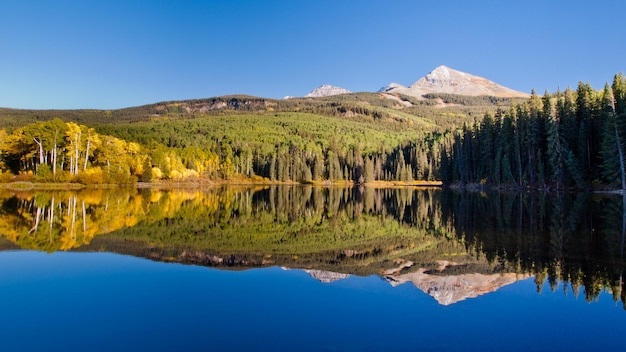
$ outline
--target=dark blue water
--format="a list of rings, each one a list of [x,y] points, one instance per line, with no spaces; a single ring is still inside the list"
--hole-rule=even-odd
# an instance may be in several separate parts
[[[605,292],[589,304],[582,296],[566,295],[559,289],[552,293],[547,285],[539,295],[532,279],[523,280],[491,293],[444,307],[411,284],[393,287],[377,276],[351,277],[331,283],[321,283],[302,271],[277,268],[231,271],[157,262],[109,253],[45,253],[25,251],[0,252],[0,351],[436,351],[449,350],[500,351],[504,350],[533,351],[553,350],[586,351],[590,350],[621,351],[625,349],[626,311]]]

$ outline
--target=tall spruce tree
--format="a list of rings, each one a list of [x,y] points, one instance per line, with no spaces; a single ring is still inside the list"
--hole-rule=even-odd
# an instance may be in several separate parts
[[[624,167],[623,146],[624,139],[620,132],[620,128],[615,112],[615,104],[613,91],[607,82],[602,93],[600,103],[600,110],[605,122],[604,123],[603,138],[600,152],[602,161],[601,165],[602,169],[602,176],[607,183],[614,185],[620,184],[622,189],[626,189],[626,177]]]

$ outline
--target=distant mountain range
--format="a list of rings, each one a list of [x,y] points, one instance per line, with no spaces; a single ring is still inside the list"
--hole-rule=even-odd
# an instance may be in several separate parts
[[[518,97],[521,98],[526,98],[531,95],[505,87],[485,78],[460,71],[441,65],[426,75],[407,87],[397,83],[392,83],[381,88],[378,92],[383,93],[396,93],[421,98],[427,94],[444,93],[471,96],[490,96],[510,98]],[[304,97],[322,97],[350,93],[350,91],[344,88],[326,84],[316,88]]]

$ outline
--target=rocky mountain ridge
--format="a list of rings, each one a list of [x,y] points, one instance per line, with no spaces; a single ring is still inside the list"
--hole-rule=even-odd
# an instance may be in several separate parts
[[[436,68],[432,71],[412,84],[408,88],[394,82],[385,87],[381,88],[380,92],[393,93],[399,93],[420,98],[426,94],[439,93],[443,93],[472,96],[518,97],[529,97],[529,94],[524,93],[505,87],[485,78],[449,68],[443,65]]]
[[[517,91],[498,84],[488,79],[460,71],[441,65],[426,75],[407,87],[401,84],[395,82],[381,88],[377,92],[391,94],[396,93],[421,98],[427,94],[433,94],[442,93],[471,96],[490,96],[508,98],[529,98],[529,94]],[[347,89],[326,84],[317,88],[304,97],[322,97],[350,93]]]
[[[351,93],[351,91],[347,90],[347,89],[327,84],[324,84],[310,92],[304,97],[323,97],[336,95],[343,94]]]

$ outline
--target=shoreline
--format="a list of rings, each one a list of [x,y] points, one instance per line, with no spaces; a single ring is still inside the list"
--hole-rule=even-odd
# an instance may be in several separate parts
[[[282,181],[258,180],[218,180],[172,181],[168,180],[156,182],[138,182],[130,184],[87,184],[64,182],[66,183],[18,181],[0,183],[0,189],[15,191],[46,190],[55,191],[73,191],[85,189],[105,189],[124,188],[147,189],[206,189],[229,186],[248,187],[291,186],[306,186],[330,188],[335,187],[359,187],[379,189],[385,188],[392,189],[412,188],[417,189],[440,189],[447,188],[459,192],[531,192],[554,193],[584,193],[595,194],[626,195],[626,190],[619,189],[601,188],[582,190],[571,189],[537,188],[506,186],[495,187],[490,185],[470,184],[461,185],[459,184],[445,185],[440,181],[377,181],[359,184],[352,181],[343,181],[335,182],[325,181],[295,182],[291,181],[283,182]]]
[[[303,186],[326,187],[351,187],[386,188],[405,188],[409,187],[422,188],[442,188],[442,181],[415,181],[411,182],[397,181],[376,181],[368,183],[357,184],[352,181],[343,181],[335,182],[325,181],[297,182],[287,181],[287,182],[264,180],[260,181],[256,180],[239,180],[225,181],[201,180],[196,182],[190,181],[184,181],[138,182],[131,184],[96,184],[64,183],[20,181],[0,183],[0,188],[17,191],[36,190],[78,190],[88,188],[110,188],[127,187],[140,189],[161,188],[208,188],[226,186]]]

